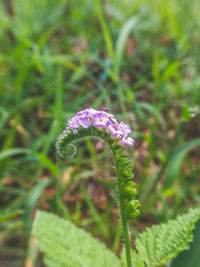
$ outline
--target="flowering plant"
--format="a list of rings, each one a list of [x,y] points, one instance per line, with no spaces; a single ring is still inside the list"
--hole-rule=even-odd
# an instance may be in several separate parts
[[[128,267],[131,267],[131,258],[130,243],[128,229],[127,220],[136,218],[139,214],[138,209],[140,205],[139,201],[134,198],[137,192],[135,188],[135,184],[132,180],[133,178],[131,164],[128,158],[128,155],[124,153],[127,146],[133,146],[134,140],[128,136],[132,131],[129,125],[123,122],[118,122],[114,116],[114,115],[104,111],[98,111],[92,108],[88,108],[77,113],[74,117],[69,120],[66,128],[58,138],[56,144],[57,151],[61,157],[74,155],[76,151],[75,147],[70,143],[79,138],[86,136],[95,136],[100,137],[105,140],[110,147],[112,151],[116,167],[118,195],[119,205],[125,245]]]
[[[136,246],[136,250],[131,249],[128,222],[136,218],[139,214],[140,203],[136,198],[137,191],[133,182],[132,165],[126,150],[128,146],[133,146],[134,140],[129,136],[132,132],[130,126],[123,122],[118,122],[114,115],[104,111],[98,111],[92,108],[88,108],[77,113],[74,117],[70,119],[64,131],[58,138],[56,144],[56,150],[61,157],[65,157],[73,156],[76,151],[75,143],[81,138],[89,136],[93,136],[101,138],[108,144],[112,152],[115,164],[117,183],[117,194],[120,213],[120,217],[124,240],[124,248],[121,254],[121,261],[110,251],[106,249],[103,245],[83,231],[77,228],[72,223],[63,220],[54,215],[44,212],[38,211],[36,217],[33,228],[33,233],[37,240],[39,248],[44,252],[46,264],[50,267],[65,267],[69,266],[74,267],[94,267],[118,267],[122,266],[133,267],[155,267],[168,262],[173,258],[181,251],[189,248],[189,244],[192,240],[192,231],[200,214],[200,209],[191,209],[188,214],[177,217],[177,219],[148,229],[139,235],[135,242]],[[172,262],[172,267],[175,267]]]

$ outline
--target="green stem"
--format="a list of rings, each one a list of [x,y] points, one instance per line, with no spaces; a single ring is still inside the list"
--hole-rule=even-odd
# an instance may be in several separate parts
[[[129,234],[128,225],[125,213],[124,202],[122,191],[122,180],[120,174],[120,172],[118,162],[117,158],[118,159],[116,151],[113,148],[112,151],[115,163],[116,169],[116,173],[118,188],[119,206],[120,211],[120,215],[122,226],[124,242],[125,249],[126,253],[127,267],[132,267],[131,258],[131,252],[130,239]]]

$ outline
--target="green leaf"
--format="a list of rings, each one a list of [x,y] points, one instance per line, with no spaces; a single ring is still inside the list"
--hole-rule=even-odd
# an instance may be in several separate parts
[[[117,267],[121,266],[120,262],[116,256],[110,251],[106,249],[105,245],[92,238],[90,235],[83,230],[79,229],[70,222],[64,220],[53,214],[42,211],[37,211],[36,216],[33,227],[33,233],[36,238],[40,250],[44,253],[45,257],[45,263],[50,267],[77,267],[81,266],[88,267],[113,267]]]
[[[143,259],[145,263],[148,267],[152,267],[159,266],[167,262],[173,258],[177,256],[178,253],[189,248],[193,238],[192,232],[194,228],[196,222],[199,218],[200,214],[200,209],[190,209],[188,213],[177,217],[175,220],[170,220],[166,223],[161,223],[163,224],[152,226],[154,227],[149,228],[139,235],[136,241],[136,247],[139,254]]]
[[[194,234],[194,241],[193,241],[189,250],[184,251],[177,256],[172,262],[170,266],[173,267],[195,267],[199,266],[200,260],[200,220],[199,220],[195,227]]]

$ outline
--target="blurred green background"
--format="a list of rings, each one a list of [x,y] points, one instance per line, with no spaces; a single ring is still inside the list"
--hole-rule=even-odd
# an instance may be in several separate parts
[[[109,0],[105,1],[95,0],[0,0],[0,191],[0,267],[19,266],[33,267],[42,265],[34,240],[29,235],[36,208],[48,210],[74,222],[78,226],[86,229],[117,253],[121,245],[121,230],[118,223],[118,210],[114,196],[115,181],[112,158],[109,151],[101,141],[87,139],[80,143],[77,155],[71,159],[62,160],[55,154],[55,140],[66,124],[68,119],[78,111],[89,106],[97,109],[108,108],[118,119],[129,123],[134,130],[135,146],[130,155],[133,157],[135,178],[142,206],[140,217],[130,225],[133,239],[138,232],[153,224],[172,218],[193,206],[200,206],[200,188],[199,183],[200,159],[200,63],[200,0],[134,0]]]

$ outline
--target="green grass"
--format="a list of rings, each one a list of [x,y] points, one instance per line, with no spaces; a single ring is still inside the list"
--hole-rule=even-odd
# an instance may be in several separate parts
[[[199,31],[200,21],[200,5],[198,0],[183,1],[173,0],[165,1],[159,0],[113,1],[65,0],[21,0],[5,1],[1,0],[0,5],[0,143],[1,148],[0,157],[0,258],[6,267],[15,262],[16,267],[26,258],[33,257],[32,261],[37,260],[37,253],[31,253],[32,244],[27,251],[31,223],[36,208],[52,211],[72,220],[75,224],[86,228],[116,251],[120,248],[120,231],[118,226],[117,209],[114,199],[114,171],[109,162],[113,162],[107,149],[100,142],[88,140],[80,145],[76,158],[62,161],[55,153],[55,140],[64,127],[68,119],[81,109],[90,106],[97,108],[107,107],[121,120],[128,122],[134,130],[135,148],[132,152],[135,165],[134,170],[142,206],[142,213],[134,225],[134,236],[147,225],[173,217],[190,206],[196,206],[200,204],[198,181],[200,166],[198,161],[200,141],[199,136],[200,99],[199,56],[200,35]]]

